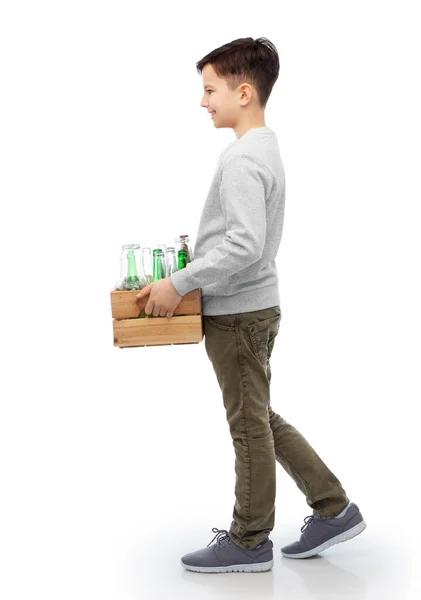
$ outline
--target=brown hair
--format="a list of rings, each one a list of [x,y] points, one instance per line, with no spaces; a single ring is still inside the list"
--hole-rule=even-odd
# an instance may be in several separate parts
[[[229,88],[233,90],[239,85],[244,82],[254,85],[256,89],[260,105],[265,108],[274,84],[279,76],[279,58],[275,45],[266,38],[262,37],[255,40],[250,37],[234,40],[215,49],[195,64],[200,74],[206,64],[210,63],[219,77],[225,78]]]

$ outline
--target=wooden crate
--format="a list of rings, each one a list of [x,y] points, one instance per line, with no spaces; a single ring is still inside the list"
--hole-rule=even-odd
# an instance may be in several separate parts
[[[145,307],[150,297],[135,298],[139,290],[125,291],[114,288],[111,292],[111,309],[113,322],[114,345],[121,348],[146,346],[190,344],[202,342],[204,333],[202,311],[201,288],[194,290],[185,295],[171,318],[165,317],[137,317]]]

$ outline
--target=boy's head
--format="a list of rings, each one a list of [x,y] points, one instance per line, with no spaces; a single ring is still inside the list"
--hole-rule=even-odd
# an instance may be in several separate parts
[[[275,46],[265,38],[254,39],[249,37],[237,39],[218,48],[209,53],[196,64],[197,69],[202,75],[204,93],[200,104],[210,112],[214,112],[213,120],[215,125],[219,127],[231,127],[238,131],[242,131],[252,127],[264,125],[264,110],[273,87],[279,75],[279,58]]]

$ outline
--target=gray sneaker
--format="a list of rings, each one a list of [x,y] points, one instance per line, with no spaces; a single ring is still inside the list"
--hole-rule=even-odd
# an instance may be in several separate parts
[[[348,507],[346,512],[341,518],[319,519],[313,515],[305,518],[305,525],[301,528],[302,534],[299,541],[292,543],[281,548],[282,555],[287,558],[307,558],[323,551],[335,544],[346,541],[360,534],[366,527],[363,517],[358,507],[355,503],[351,502]]]
[[[184,555],[181,559],[182,566],[188,570],[206,573],[239,572],[258,572],[267,571],[271,569],[273,565],[273,543],[269,538],[254,548],[250,549],[244,549],[240,547],[232,541],[227,530],[221,530],[214,528],[211,530],[218,533],[213,539],[217,538],[216,543],[210,546],[213,540],[208,545],[206,548]]]

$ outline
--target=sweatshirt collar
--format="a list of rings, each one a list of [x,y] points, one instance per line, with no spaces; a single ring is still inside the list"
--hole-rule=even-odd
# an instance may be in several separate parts
[[[248,130],[239,138],[235,140],[236,142],[241,140],[246,136],[248,136],[254,134],[261,134],[274,133],[274,132],[270,127],[266,126],[264,126],[260,127],[252,128]]]

